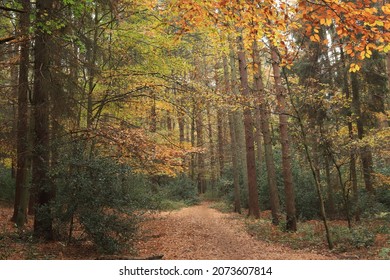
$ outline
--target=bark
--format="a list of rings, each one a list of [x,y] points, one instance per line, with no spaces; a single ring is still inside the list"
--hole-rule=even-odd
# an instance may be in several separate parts
[[[357,118],[356,121],[357,131],[359,140],[363,140],[365,132],[364,131],[364,118],[361,111],[360,98],[360,91],[358,78],[356,73],[351,73],[352,97],[352,104],[353,110]],[[363,172],[363,176],[365,184],[366,189],[370,194],[374,194],[374,189],[372,181],[373,166],[373,162],[371,150],[368,145],[364,145],[364,146],[360,148],[360,155],[362,164]]]
[[[242,189],[248,189],[248,179],[247,164],[246,153],[245,140],[243,120],[242,113],[240,110],[237,110],[232,113],[233,115],[233,121],[235,132],[237,147],[239,152],[239,156],[238,160],[240,173],[242,177]],[[237,75],[238,75],[237,71],[235,54],[232,46],[230,46],[230,59],[231,77],[230,82],[231,80],[231,90],[233,95],[239,95],[239,91]]]
[[[150,114],[150,129],[149,127],[150,132],[156,132],[157,126],[157,120],[156,103],[156,97],[154,93],[153,92],[153,97],[151,109]]]
[[[334,193],[335,193],[333,185],[330,171],[329,156],[326,155],[325,158],[325,171],[327,187],[327,192],[328,204],[327,202],[328,208],[328,214],[330,218],[334,218],[335,216],[336,211],[335,210]]]
[[[286,199],[286,214],[287,212],[286,228],[287,230],[296,231],[295,203],[295,198],[293,182],[292,175],[292,169],[290,149],[288,130],[288,126],[287,105],[285,97],[285,93],[284,89],[282,85],[281,77],[281,73],[279,63],[279,58],[277,52],[273,46],[271,52],[272,65],[274,77],[275,87],[277,103],[277,109],[279,116],[279,122],[280,138],[282,149],[282,170],[284,182],[284,187]]]
[[[355,153],[352,148],[350,151],[350,157],[349,174],[351,185],[352,185],[353,195],[355,199],[355,203],[358,203],[358,195],[357,193],[358,189],[357,185],[356,162],[356,157]],[[342,189],[344,206],[349,228],[351,228],[350,208],[350,204],[349,199],[347,195],[346,188],[345,184],[343,183],[342,174],[340,167],[336,162],[333,156],[333,161],[338,173],[339,182]],[[350,96],[350,92],[348,80],[347,69],[345,63],[345,59],[343,49],[341,49],[340,58],[344,69],[341,70],[343,74],[343,90],[345,95],[345,99],[349,100]],[[351,118],[352,113],[348,109],[347,114],[348,121],[347,124],[348,129],[350,141],[353,141],[354,137],[353,128]]]
[[[270,196],[270,203],[271,207],[272,217],[273,224],[277,225],[279,222],[279,212],[280,206],[277,185],[276,172],[273,151],[271,134],[270,130],[269,117],[266,106],[264,86],[262,78],[261,61],[259,56],[258,47],[255,41],[253,48],[253,60],[255,65],[254,69],[256,69],[254,79],[254,88],[257,94],[258,110],[260,121],[260,125],[263,136],[264,141],[265,155],[265,159],[267,174],[268,185]]]
[[[261,177],[262,168],[263,158],[262,143],[261,124],[261,119],[260,106],[256,106],[255,113],[255,139],[257,148],[256,150],[258,166],[258,177]],[[256,91],[256,84],[254,87]]]
[[[98,29],[99,21],[98,8],[96,3],[95,9],[93,38],[91,39],[87,38],[86,46],[87,50],[86,53],[88,64],[87,68],[88,74],[88,83],[87,104],[87,128],[90,129],[92,128],[93,116],[93,92],[96,85],[95,81],[96,71],[97,49]]]
[[[234,212],[241,213],[241,199],[239,181],[239,171],[238,152],[237,137],[235,133],[234,117],[232,111],[228,115],[229,132],[230,136],[231,155],[233,172],[234,199]],[[225,55],[223,58],[224,82],[225,95],[230,93],[229,74],[229,69],[227,59]],[[223,139],[218,139],[221,140]]]
[[[224,146],[223,127],[223,111],[220,109],[218,109],[217,114],[217,125],[218,145],[218,150],[219,170],[219,176],[222,177],[224,170]],[[226,90],[226,94],[228,93]],[[225,58],[224,58],[225,60],[227,59]]]
[[[240,192],[239,182],[238,161],[238,157],[237,152],[238,152],[235,133],[233,115],[229,113],[229,127],[231,143],[232,159],[233,174],[234,196],[234,212],[240,213],[241,215],[241,205]]]
[[[52,239],[53,235],[50,205],[52,200],[50,186],[48,177],[49,159],[49,104],[50,70],[49,66],[50,58],[49,59],[50,50],[48,46],[50,39],[50,35],[39,26],[45,26],[45,22],[53,11],[51,5],[53,1],[45,0],[39,0],[36,2],[37,14],[37,27],[35,36],[34,59],[34,75],[35,79],[34,84],[34,96],[33,100],[34,118],[33,161],[32,182],[36,195],[34,229],[34,235],[39,238]]]
[[[388,85],[388,89],[390,92],[390,51],[388,54],[387,52],[386,58],[387,74]]]
[[[191,124],[190,133],[191,147],[195,147],[195,123],[196,111],[195,100],[192,100],[193,104],[192,109]],[[190,176],[193,181],[195,178],[195,157],[194,153],[191,153],[191,161]]]
[[[178,120],[179,134],[179,138],[180,144],[183,144],[185,141],[185,118],[184,113],[180,110],[179,109],[178,116]]]
[[[260,213],[258,197],[257,181],[256,172],[255,152],[254,145],[253,124],[253,120],[249,106],[245,106],[243,111],[244,113],[245,142],[246,146],[247,171],[248,177],[248,205],[249,209],[248,215],[256,218],[260,218]],[[238,36],[238,43],[239,47],[238,54],[239,68],[241,87],[241,93],[244,97],[249,98],[250,96],[247,67],[245,52],[243,44],[243,40],[241,36]]]
[[[207,112],[208,126],[209,150],[210,160],[211,186],[211,190],[212,194],[213,194],[215,186],[216,177],[215,170],[216,161],[215,156],[215,150],[213,138],[212,127],[211,117],[210,108],[211,107],[207,106]]]
[[[203,152],[199,152],[201,153],[198,153],[197,164],[198,171],[197,178],[198,193],[201,194],[205,193],[206,189],[205,180],[205,162],[204,158],[205,156]],[[199,103],[197,104],[196,119],[197,147],[200,148],[204,148],[203,131],[203,120],[201,112],[201,106]]]
[[[28,108],[28,90],[29,92],[28,83],[29,55],[29,42],[26,37],[26,40],[23,40],[20,46],[20,59],[19,66],[18,89],[18,110],[17,133],[17,160],[16,183],[15,201],[13,218],[11,220],[16,222],[18,227],[23,227],[27,220],[28,202],[29,187],[27,182],[28,168],[29,147]],[[27,37],[30,23],[29,13],[20,13],[20,33]],[[21,2],[24,11],[30,11],[30,1],[21,1]]]

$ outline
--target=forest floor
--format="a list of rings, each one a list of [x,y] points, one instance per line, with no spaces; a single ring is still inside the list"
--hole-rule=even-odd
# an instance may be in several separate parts
[[[355,248],[338,246],[336,250],[330,251],[327,248],[320,221],[308,221],[299,225],[301,229],[296,233],[284,233],[280,227],[274,226],[269,222],[268,212],[262,213],[262,220],[247,219],[244,214],[224,213],[212,208],[214,203],[204,202],[198,205],[172,211],[151,213],[146,216],[140,227],[140,238],[135,245],[138,254],[137,258],[147,258],[153,256],[163,256],[163,259],[183,259],[190,260],[213,259],[237,260],[254,259],[292,259],[296,260],[305,259],[315,260],[332,259],[381,259],[379,252],[389,245],[389,234],[376,234],[371,245]],[[31,237],[31,221],[24,232],[20,232],[9,220],[12,213],[12,206],[0,202],[0,259],[98,259],[102,257],[94,248],[91,242],[86,241],[70,244],[61,241],[45,242],[34,241]],[[129,252],[121,256],[113,256],[113,258],[123,259],[132,258]],[[111,259],[110,255],[102,258]]]
[[[222,213],[214,209],[210,208],[210,203],[202,203],[202,204],[182,209],[178,211],[164,212],[157,215],[144,224],[143,228],[145,232],[152,235],[144,241],[139,242],[138,249],[141,256],[163,255],[165,259],[181,259],[192,260],[211,259],[222,260],[277,259],[335,259],[336,257],[330,254],[323,254],[312,252],[308,250],[294,250],[285,246],[258,240],[245,231],[246,227],[241,216],[233,213]]]

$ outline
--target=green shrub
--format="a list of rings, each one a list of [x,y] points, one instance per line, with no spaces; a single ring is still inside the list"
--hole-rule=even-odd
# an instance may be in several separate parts
[[[5,166],[0,165],[0,199],[5,201],[10,202],[14,200],[15,190],[15,181],[11,176],[11,170],[8,168],[3,167]]]
[[[160,195],[164,199],[175,201],[183,201],[187,205],[194,205],[199,203],[199,196],[198,198],[196,183],[189,178],[186,174],[181,174],[174,178],[170,178],[166,183],[161,186],[162,191]]]
[[[357,227],[350,229],[345,226],[335,226],[331,228],[332,236],[334,240],[335,244],[336,244],[340,247],[344,247],[346,244],[352,246],[356,248],[365,248],[369,247],[373,245],[375,241],[375,234],[368,229],[363,227]]]
[[[71,156],[64,157],[62,161],[52,170],[51,178],[57,187],[56,198],[54,209],[54,218],[57,231],[60,237],[68,236],[73,229],[75,223],[79,223],[83,231],[96,246],[100,250],[108,253],[112,253],[124,248],[126,243],[134,238],[136,231],[138,215],[135,215],[136,210],[147,208],[153,201],[152,197],[144,187],[140,178],[132,174],[130,169],[123,166],[111,159],[97,156],[86,159],[81,149],[75,149]],[[136,186],[133,180],[138,183]]]
[[[383,247],[385,248],[381,248],[378,254],[379,257],[384,260],[390,260],[390,248],[388,247]]]

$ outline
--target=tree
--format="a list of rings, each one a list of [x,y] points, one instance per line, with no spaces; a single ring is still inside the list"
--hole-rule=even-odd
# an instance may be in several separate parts
[[[24,11],[24,13],[20,13],[19,18],[20,33],[24,36],[20,49],[19,73],[18,94],[18,111],[17,134],[17,161],[16,184],[14,212],[12,220],[16,222],[19,227],[22,227],[27,220],[28,197],[29,191],[27,177],[28,173],[29,147],[28,106],[29,81],[28,77],[29,71],[29,48],[28,31],[30,24],[29,16],[30,6],[30,1],[20,1]]]

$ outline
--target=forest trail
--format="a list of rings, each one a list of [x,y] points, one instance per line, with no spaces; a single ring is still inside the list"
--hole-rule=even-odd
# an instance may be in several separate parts
[[[279,259],[306,259],[333,259],[333,257],[300,250],[295,250],[281,245],[269,243],[257,240],[246,232],[243,219],[240,219],[238,214],[232,213],[223,213],[211,208],[209,203],[206,202],[201,204],[176,211],[168,212],[162,212],[144,223],[142,227],[148,237],[144,240],[138,243],[138,249],[141,257],[145,257],[155,255],[164,255],[164,259],[174,260],[173,259],[197,260],[212,259],[224,260]]]

